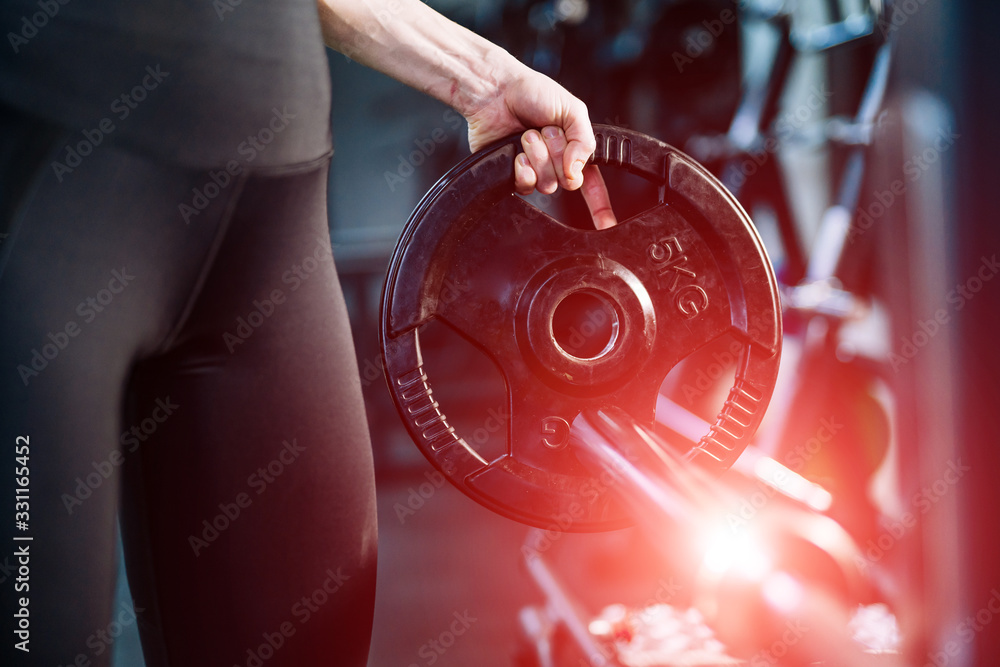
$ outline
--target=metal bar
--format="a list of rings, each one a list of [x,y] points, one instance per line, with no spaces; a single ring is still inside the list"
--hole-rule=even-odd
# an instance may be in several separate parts
[[[542,556],[538,554],[533,553],[525,557],[525,562],[528,572],[545,596],[547,601],[546,608],[553,620],[561,621],[586,658],[588,664],[594,667],[621,667],[613,657],[606,655],[597,641],[590,633],[576,604],[570,597]]]
[[[688,538],[727,508],[734,509],[739,496],[730,488],[678,454],[656,436],[619,409],[582,413],[571,426],[570,441],[579,459],[596,473],[610,473],[617,483],[611,487],[649,533],[655,545],[667,548],[664,553],[683,552],[684,541],[670,538],[680,534]],[[825,591],[827,582],[794,578],[792,594],[776,605],[769,601],[768,587],[772,582],[791,580],[785,571],[769,566],[753,576],[761,600],[747,608],[768,608],[776,617],[822,629],[802,645],[800,659],[823,660],[825,665],[849,667],[886,666],[900,664],[894,655],[876,657],[865,653],[853,640],[846,625],[852,611],[865,595],[867,583],[856,569],[857,546],[839,524],[816,511],[791,502],[767,504],[755,520],[777,544],[784,544],[787,537],[811,545],[841,569],[848,599],[835,598]],[[732,622],[732,606],[725,603],[725,573],[717,570],[698,594],[709,607],[727,608]],[[551,589],[557,609],[570,609],[566,596],[553,586],[554,579],[538,558],[532,573],[548,596]],[[772,636],[753,637],[756,645],[742,648],[754,650],[771,645]]]
[[[806,278],[808,282],[827,280],[834,277],[843,259],[844,250],[854,215],[859,203],[861,186],[863,181],[868,147],[863,145],[853,149],[845,166],[837,201],[825,214],[813,246],[814,252],[810,258]],[[885,43],[878,51],[854,121],[856,126],[868,128],[867,135],[871,136],[871,128],[882,106],[888,78],[891,52],[890,43]]]

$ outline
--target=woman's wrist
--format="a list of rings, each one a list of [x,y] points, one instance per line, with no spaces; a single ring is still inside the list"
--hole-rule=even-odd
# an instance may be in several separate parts
[[[473,33],[462,35],[470,40],[460,48],[441,56],[438,73],[443,75],[438,81],[432,81],[426,92],[455,109],[467,119],[504,98],[505,92],[519,76],[523,76],[527,67],[503,49],[481,38]]]
[[[529,69],[500,47],[441,15],[418,0],[319,0],[319,12],[325,41],[329,45],[361,63],[374,68],[453,107],[467,118],[501,98],[510,82]]]

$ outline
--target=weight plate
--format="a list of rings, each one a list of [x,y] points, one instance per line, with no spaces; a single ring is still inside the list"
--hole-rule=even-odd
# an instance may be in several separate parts
[[[713,469],[724,470],[739,456],[760,423],[776,378],[780,345],[780,306],[775,278],[760,239],[743,209],[715,178],[693,160],[667,144],[633,131],[597,124],[596,164],[630,171],[657,186],[657,204],[608,230],[572,229],[525,201],[513,191],[513,161],[521,146],[515,135],[467,158],[449,172],[424,196],[404,228],[391,260],[382,297],[380,331],[384,367],[393,400],[413,440],[430,461],[467,495],[502,515],[532,525],[578,531],[615,529],[632,523],[603,480],[590,477],[567,444],[570,423],[583,410],[618,406],[646,425],[653,423],[657,391],[670,369],[701,346],[729,332],[744,343],[734,383],[714,425],[698,443],[692,443],[687,456]],[[506,453],[487,461],[450,425],[446,409],[436,401],[421,359],[419,327],[437,318],[487,353],[498,365],[506,383],[509,412]],[[566,330],[566,319],[583,310],[590,319]]]

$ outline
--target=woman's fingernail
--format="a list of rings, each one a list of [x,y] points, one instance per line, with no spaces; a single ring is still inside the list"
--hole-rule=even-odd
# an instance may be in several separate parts
[[[532,130],[525,133],[524,138],[525,142],[530,144],[536,142],[539,138],[538,133]]]
[[[523,167],[527,167],[529,163],[526,154],[522,153],[516,157],[518,165]]]
[[[546,126],[542,131],[546,138],[553,139],[559,136],[559,128],[552,126]]]

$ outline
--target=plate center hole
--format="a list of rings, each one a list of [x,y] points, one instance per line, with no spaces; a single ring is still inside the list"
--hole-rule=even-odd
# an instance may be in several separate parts
[[[611,350],[618,336],[619,324],[617,311],[608,299],[593,291],[583,290],[569,294],[556,306],[552,320],[552,334],[558,346],[567,354],[578,359],[589,360],[599,358]]]

